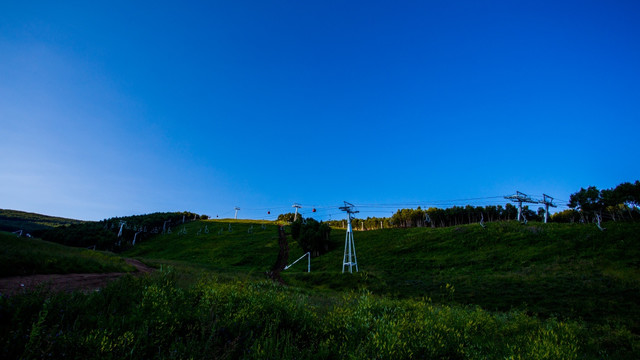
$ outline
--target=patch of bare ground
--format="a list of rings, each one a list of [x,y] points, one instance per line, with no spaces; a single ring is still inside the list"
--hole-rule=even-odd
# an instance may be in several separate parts
[[[111,273],[58,274],[39,274],[27,276],[17,276],[0,278],[0,294],[5,295],[10,295],[15,294],[41,286],[53,291],[73,291],[77,290],[88,291],[94,291],[103,287],[109,282],[127,274],[140,275],[152,272],[154,269],[135,259],[126,259],[126,262],[136,268],[135,273],[125,273],[121,272]]]

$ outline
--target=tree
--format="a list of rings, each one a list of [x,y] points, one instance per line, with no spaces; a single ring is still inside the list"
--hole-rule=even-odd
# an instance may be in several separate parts
[[[580,220],[580,216],[579,212],[573,209],[568,209],[563,211],[552,214],[550,218],[552,222],[565,223],[574,223],[579,221]]]
[[[587,220],[589,213],[596,213],[601,215],[604,209],[614,222],[617,218],[623,219],[624,210],[626,210],[630,218],[633,219],[633,212],[640,204],[640,180],[632,184],[628,182],[620,184],[612,189],[604,189],[600,191],[594,186],[590,186],[586,189],[582,188],[577,192],[571,195],[569,205],[570,208],[580,210],[583,214],[587,212]]]
[[[291,233],[292,237],[294,240],[298,240],[300,237],[300,236],[302,229],[302,219],[299,219],[291,223]]]
[[[278,215],[277,220],[278,221],[282,221],[290,223],[293,223],[296,216],[295,213],[284,213],[286,214],[282,214]],[[302,215],[298,214],[297,219],[302,219]]]
[[[505,208],[503,213],[506,221],[507,220],[517,219],[518,208],[510,203],[506,203],[508,204],[505,204]]]
[[[640,181],[636,180],[634,184],[627,182],[623,183],[619,185],[613,190],[615,198],[621,203],[623,203],[631,207],[640,207]]]
[[[330,236],[331,228],[326,224],[322,222],[319,222],[312,218],[307,218],[305,222],[298,220],[292,223],[292,236],[300,245],[305,252],[310,252],[312,257],[317,257],[329,251],[331,247]]]
[[[595,186],[589,186],[587,189],[581,188],[580,191],[570,195],[569,207],[573,209],[590,212],[600,210],[602,207],[603,203],[600,192]]]
[[[522,213],[525,218],[529,221],[540,221],[540,219],[536,213],[536,212],[528,208],[530,207],[526,206],[523,206],[522,209]]]

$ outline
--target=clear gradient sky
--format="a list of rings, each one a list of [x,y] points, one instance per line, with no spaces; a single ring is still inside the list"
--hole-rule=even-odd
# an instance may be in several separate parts
[[[539,197],[543,192],[562,200],[583,187],[594,185],[603,189],[640,178],[640,1],[233,1],[40,1],[3,1],[0,5],[0,207],[88,220],[162,211],[189,211],[223,217],[233,216],[233,206],[241,207],[239,218],[262,218],[291,210],[291,203],[320,209],[315,218],[343,218],[335,208],[344,200],[357,204],[385,204],[389,207],[369,207],[363,216],[388,215],[402,204],[465,204],[451,200],[509,195],[518,190]],[[493,197],[475,205],[506,202]]]

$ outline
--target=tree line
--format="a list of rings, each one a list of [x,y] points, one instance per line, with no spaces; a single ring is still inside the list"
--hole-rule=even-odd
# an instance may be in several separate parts
[[[82,247],[89,247],[100,250],[107,250],[117,252],[122,251],[130,247],[134,238],[139,242],[149,237],[189,221],[209,219],[206,215],[200,215],[190,212],[160,212],[150,214],[111,218],[96,222],[85,222],[34,231],[33,235],[39,237],[44,240],[58,243],[69,246]],[[122,227],[122,234],[118,235]]]
[[[571,221],[575,221],[588,222],[593,221],[596,216],[606,220],[618,221],[621,220],[636,220],[640,219],[640,214],[639,210],[640,202],[640,181],[635,181],[635,183],[625,182],[613,188],[598,190],[595,186],[591,186],[584,188],[570,196],[570,200],[568,205],[571,209],[566,211],[564,215]]]
[[[390,217],[368,217],[364,219],[356,218],[352,219],[352,227],[356,230],[369,230],[385,228],[438,227],[456,226],[473,223],[516,220],[518,216],[518,207],[510,203],[505,205],[473,206],[455,206],[445,209],[433,207],[426,209],[417,208],[413,209],[399,209]],[[569,209],[549,215],[549,221],[558,223],[591,222],[598,216],[605,220],[620,221],[631,221],[640,220],[640,180],[634,183],[626,182],[619,185],[614,188],[599,190],[594,186],[583,188],[570,196]],[[525,218],[529,221],[543,221],[545,212],[544,207],[538,207],[535,211],[525,204],[521,209]],[[346,228],[347,220],[331,220],[326,222],[329,226]]]
[[[475,207],[470,205],[464,206],[455,206],[445,209],[433,207],[426,209],[419,207],[415,209],[399,209],[390,217],[368,217],[365,219],[356,218],[352,219],[352,227],[356,230],[368,230],[385,228],[438,227],[443,227],[463,225],[472,223],[513,220],[517,219],[517,207],[509,203],[504,206],[500,205],[480,206]],[[541,221],[544,216],[544,209],[539,209],[536,213],[527,206],[523,206],[523,213],[528,220],[535,221]],[[346,220],[332,220],[327,222],[330,226],[337,227],[346,227]]]

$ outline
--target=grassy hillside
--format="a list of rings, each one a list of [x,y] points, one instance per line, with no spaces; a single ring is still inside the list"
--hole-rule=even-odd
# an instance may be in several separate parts
[[[297,288],[285,288],[268,281],[244,281],[222,283],[208,277],[198,278],[188,285],[179,284],[171,270],[166,268],[149,277],[137,278],[127,277],[110,284],[100,292],[50,295],[37,293],[0,300],[0,333],[0,356],[4,359],[35,358],[122,359],[372,359],[594,359],[607,352],[593,350],[587,328],[577,323],[564,323],[554,319],[540,320],[516,311],[502,314],[493,314],[478,308],[436,305],[422,299],[398,301],[375,297],[365,291],[319,297],[302,292]]]
[[[137,244],[124,255],[131,257],[140,257],[149,260],[168,260],[179,263],[200,266],[225,272],[241,271],[246,273],[255,272],[262,273],[270,268],[275,261],[278,253],[278,246],[277,225],[269,222],[251,222],[236,220],[206,220],[190,222],[183,225],[173,226],[171,234],[160,234],[151,239]],[[297,247],[293,246],[292,254],[303,254]],[[180,233],[186,230],[186,234]]]
[[[640,354],[638,302],[640,304],[638,224],[606,223],[607,231],[601,232],[593,225],[492,223],[485,229],[475,225],[438,229],[389,229],[355,233],[360,272],[356,274],[340,274],[345,230],[333,229],[332,238],[338,249],[312,260],[312,273],[306,273],[304,263],[282,273],[289,287],[281,287],[260,279],[275,261],[278,252],[276,224],[228,220],[197,221],[173,227],[171,234],[159,235],[137,244],[125,254],[151,262],[174,265],[179,274],[165,266],[156,275],[139,279],[124,278],[98,293],[52,295],[36,293],[0,299],[0,318],[7,319],[0,328],[3,358],[28,358],[49,355],[95,358],[111,357],[150,358],[316,358],[445,358],[478,359],[530,358],[551,359],[605,358],[636,359]],[[291,242],[289,264],[303,253],[297,244]]]
[[[340,290],[364,288],[376,294],[398,298],[431,297],[435,302],[479,305],[486,309],[505,311],[513,308],[522,309],[547,317],[554,316],[604,323],[612,322],[626,325],[636,333],[640,333],[640,268],[640,244],[636,234],[640,232],[640,224],[608,223],[605,233],[590,225],[533,223],[522,225],[516,222],[490,223],[485,230],[477,224],[439,229],[422,228],[378,230],[354,233],[360,273],[341,275],[341,268],[345,230],[332,229],[332,241],[340,245],[333,252],[311,260],[312,273],[308,274],[304,263],[282,273],[287,284],[319,290],[325,289]],[[274,263],[278,251],[275,225],[262,225],[246,222],[205,221],[192,223],[173,229],[173,234],[161,235],[137,246],[126,255],[159,260],[171,260],[223,271],[251,272],[260,275]],[[290,263],[302,254],[300,247],[290,239]],[[205,224],[210,234],[203,233]],[[187,234],[177,234],[184,228]],[[246,232],[253,225],[253,233]],[[227,231],[230,223],[233,231]]]
[[[640,223],[606,223],[606,232],[602,232],[592,225],[531,223],[525,226],[515,222],[489,223],[486,229],[476,225],[434,229],[423,228],[378,230],[354,233],[359,264],[361,285],[378,294],[402,298],[427,296],[439,301],[479,305],[488,310],[506,310],[520,308],[546,316],[554,315],[604,323],[612,321],[624,323],[640,334],[640,249]],[[313,283],[321,287],[323,282],[335,282],[333,273],[341,270],[342,254],[341,249],[312,260],[313,274],[292,274],[284,279],[295,285]],[[334,230],[335,241],[344,241],[344,231]],[[337,283],[333,285],[339,288],[343,284]]]
[[[23,275],[41,274],[90,273],[134,271],[133,267],[125,263],[122,258],[104,252],[73,248],[32,238],[20,237],[10,233],[0,232],[0,277]]]
[[[0,209],[0,231],[10,231],[23,230],[27,232],[31,232],[61,226],[82,223],[83,221],[71,219],[50,216],[14,210]]]

